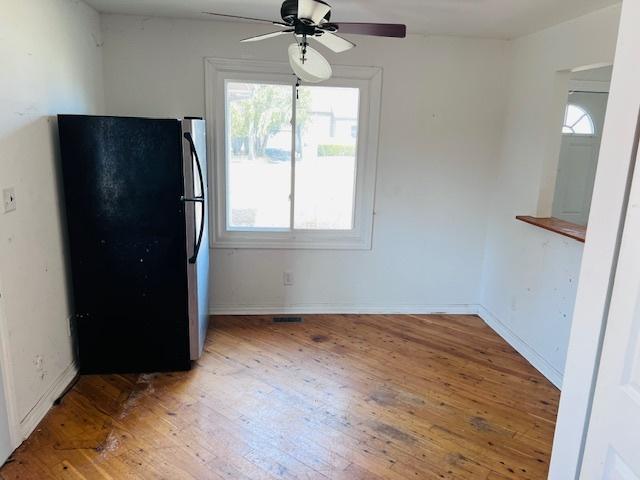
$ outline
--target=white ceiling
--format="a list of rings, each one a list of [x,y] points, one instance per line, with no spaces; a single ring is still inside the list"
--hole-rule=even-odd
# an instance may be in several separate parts
[[[332,20],[338,21],[406,23],[410,33],[454,35],[507,39],[521,36],[619,2],[621,0],[328,0],[332,5]],[[199,12],[208,11],[278,20],[281,0],[84,0],[101,12],[185,18],[206,18]]]

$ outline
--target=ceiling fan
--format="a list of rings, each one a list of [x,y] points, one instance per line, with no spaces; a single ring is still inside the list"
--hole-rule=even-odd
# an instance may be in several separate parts
[[[297,42],[289,47],[289,57],[291,66],[299,79],[314,83],[328,79],[331,75],[331,67],[321,54],[309,46],[308,39],[310,38],[336,53],[344,52],[355,47],[354,43],[336,34],[338,32],[342,33],[402,38],[406,37],[406,26],[401,24],[375,23],[331,22],[331,6],[322,0],[285,0],[281,7],[281,15],[282,21],[273,21],[264,19],[208,12],[204,13],[216,16],[267,23],[280,27],[278,31],[245,39],[241,42],[254,42],[289,34],[295,35]]]

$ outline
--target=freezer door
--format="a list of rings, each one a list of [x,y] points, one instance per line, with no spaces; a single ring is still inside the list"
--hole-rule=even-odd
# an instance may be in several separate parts
[[[209,256],[209,229],[207,175],[206,140],[205,122],[201,120],[185,119],[183,123],[183,167],[185,184],[184,189],[185,193],[184,197],[186,218],[186,235],[188,259],[189,317],[190,351],[191,359],[196,360],[201,356],[204,346],[208,326]]]

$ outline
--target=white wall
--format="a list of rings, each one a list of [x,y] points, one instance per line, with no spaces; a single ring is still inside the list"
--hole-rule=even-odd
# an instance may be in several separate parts
[[[64,254],[64,221],[61,213],[56,120],[53,116],[59,113],[99,113],[103,107],[101,37],[99,14],[82,2],[66,0],[3,1],[0,25],[0,189],[14,185],[17,199],[17,211],[5,214],[0,211],[0,271],[3,277],[1,296],[0,317],[3,351],[3,368],[8,371],[10,385],[6,385],[12,418],[21,423],[17,435],[28,433],[51,405],[51,401],[73,376],[72,342],[68,332],[70,309],[67,267]],[[38,369],[35,361],[40,356],[43,368]]]
[[[285,306],[296,311],[375,311],[468,310],[468,305],[478,303],[489,193],[487,188],[499,148],[504,102],[508,42],[487,40],[412,36],[402,41],[353,37],[359,48],[339,56],[327,54],[333,64],[382,66],[384,70],[382,116],[373,251],[216,250],[213,254],[212,305],[219,311],[283,310]],[[235,23],[104,15],[103,24],[106,106],[109,114],[120,115],[178,116],[204,114],[204,57],[211,56],[286,61],[286,48],[291,38],[280,38],[258,44],[239,44],[240,39],[270,30],[261,26]],[[282,278],[283,270],[293,271],[296,286],[284,288]]]
[[[620,6],[608,8],[514,41],[504,138],[499,166],[492,184],[493,196],[484,264],[482,302],[484,316],[499,330],[529,353],[530,360],[556,382],[560,383],[564,368],[583,245],[570,239],[515,221],[515,215],[535,215],[550,149],[549,142],[558,142],[559,125],[553,125],[557,79],[556,72],[582,66],[613,62]]]

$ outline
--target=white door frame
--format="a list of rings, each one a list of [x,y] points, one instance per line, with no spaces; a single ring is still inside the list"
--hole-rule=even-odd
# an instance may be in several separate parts
[[[5,405],[6,405],[10,438],[13,449],[18,447],[22,440],[19,428],[19,424],[14,393],[15,391],[12,364],[10,355],[9,338],[9,331],[6,319],[4,304],[4,291],[2,288],[2,279],[0,276],[0,371],[1,379],[4,389]]]
[[[613,291],[593,401],[592,410],[585,446],[581,471],[581,479],[637,479],[640,474],[640,458],[637,453],[640,442],[640,394],[638,372],[640,368],[640,342],[638,336],[640,321],[638,306],[640,298],[640,251],[637,246],[640,241],[640,170],[637,156],[636,165],[630,195]]]
[[[637,61],[640,51],[640,31],[636,28],[640,17],[640,0],[625,0],[623,4],[610,95],[598,165],[575,308],[549,476],[549,480],[571,480],[578,479],[590,417],[592,403],[615,270],[617,265],[621,237],[628,200],[630,184],[635,163],[640,109],[640,72]]]

